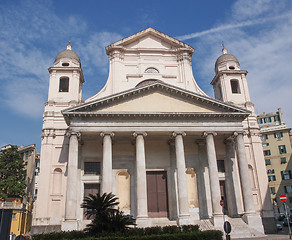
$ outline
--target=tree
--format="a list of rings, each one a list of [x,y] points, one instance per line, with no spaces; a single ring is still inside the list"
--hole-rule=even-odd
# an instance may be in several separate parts
[[[104,193],[101,197],[99,194],[93,195],[91,194],[87,197],[85,197],[83,202],[80,207],[85,209],[85,215],[93,220],[91,223],[87,225],[86,231],[92,235],[97,235],[103,232],[122,232],[126,230],[130,225],[135,225],[135,220],[132,216],[128,215],[124,215],[123,212],[118,210],[116,206],[120,203],[116,201],[119,199],[111,193]]]
[[[25,182],[25,178],[26,174],[25,165],[22,158],[18,151],[18,146],[12,146],[9,148],[0,151],[0,200],[4,200],[9,197],[23,197],[25,194],[25,189],[26,185]]]

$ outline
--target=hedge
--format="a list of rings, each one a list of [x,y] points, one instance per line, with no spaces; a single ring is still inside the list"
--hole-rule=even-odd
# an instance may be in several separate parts
[[[222,240],[222,232],[213,230],[207,231],[200,231],[198,225],[184,225],[180,227],[174,226],[157,227],[141,228],[134,228],[130,229],[125,232],[110,233],[104,232],[95,237],[91,236],[83,231],[59,232],[54,233],[33,235],[32,238],[34,240],[95,240],[131,240],[158,239],[165,240],[186,239],[186,240],[190,239],[215,240],[215,239]]]

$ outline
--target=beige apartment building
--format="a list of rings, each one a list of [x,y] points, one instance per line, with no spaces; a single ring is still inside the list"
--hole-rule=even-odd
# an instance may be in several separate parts
[[[268,177],[269,185],[271,196],[276,212],[284,212],[283,205],[279,200],[279,195],[284,194],[289,198],[286,202],[291,211],[292,209],[292,177],[291,173],[292,169],[291,152],[292,154],[290,128],[284,123],[283,116],[280,107],[276,113],[270,113],[266,114],[264,113],[258,116],[258,123],[261,129],[263,145],[263,149],[264,153],[266,166]]]
[[[4,202],[0,202],[0,209],[11,209],[13,210],[11,218],[11,222],[10,233],[13,234],[18,235],[26,233],[30,231],[32,220],[32,213],[35,196],[35,165],[36,161],[39,161],[39,154],[37,154],[37,149],[35,143],[27,146],[19,146],[18,150],[25,164],[26,176],[25,180],[26,186],[25,193],[26,195],[22,197],[21,196],[17,197],[11,197],[5,200]],[[11,144],[1,147],[2,151],[3,150],[11,148]]]

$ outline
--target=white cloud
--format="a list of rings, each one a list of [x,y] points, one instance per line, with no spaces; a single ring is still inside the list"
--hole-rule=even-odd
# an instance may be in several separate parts
[[[52,65],[55,57],[59,51],[64,50],[67,42],[71,37],[73,48],[76,52],[82,56],[82,62],[88,72],[92,72],[92,68],[100,69],[101,72],[105,72],[107,62],[105,55],[104,46],[121,37],[118,34],[107,32],[96,33],[88,30],[86,21],[77,16],[62,14],[61,18],[55,14],[52,2],[48,0],[44,1],[21,1],[19,0],[0,5],[0,10],[1,14],[0,19],[0,50],[0,80],[3,84],[0,90],[0,101],[10,107],[14,112],[32,117],[40,117],[43,111],[43,107],[47,97],[49,77],[47,69]],[[87,43],[83,42],[84,36],[87,36]]]
[[[280,106],[284,113],[284,119],[289,126],[292,126],[292,110],[289,106],[292,99],[291,95],[292,85],[291,77],[292,72],[291,63],[292,41],[292,19],[291,4],[287,1],[282,1],[277,7],[273,1],[237,1],[232,8],[232,11],[227,13],[226,23],[222,23],[217,27],[201,32],[185,35],[180,38],[190,39],[191,43],[196,49],[193,62],[197,81],[202,79],[205,81],[199,81],[205,91],[209,94],[214,91],[208,86],[214,76],[214,65],[216,60],[220,55],[220,45],[223,40],[229,52],[237,57],[241,65],[241,69],[248,70],[247,78],[252,102],[254,102],[256,111],[259,114],[263,112],[275,112]],[[233,25],[229,22],[236,22],[239,18],[242,22]]]

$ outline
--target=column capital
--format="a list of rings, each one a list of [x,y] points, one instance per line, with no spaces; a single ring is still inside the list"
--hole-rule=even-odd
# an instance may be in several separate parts
[[[69,138],[73,135],[76,135],[78,140],[82,139],[81,138],[81,132],[77,131],[69,130],[67,132],[66,130],[65,136]]]
[[[186,136],[186,133],[184,132],[173,132],[171,136],[174,138],[179,135],[180,135],[184,137]]]
[[[202,136],[205,137],[207,137],[209,135],[217,136],[217,133],[215,132],[203,132]]]
[[[135,139],[138,135],[142,135],[144,137],[148,136],[147,135],[147,133],[145,132],[135,132],[132,134]]]
[[[103,136],[110,135],[108,136],[113,137],[116,135],[112,132],[101,132],[100,135],[101,137],[105,137]]]

